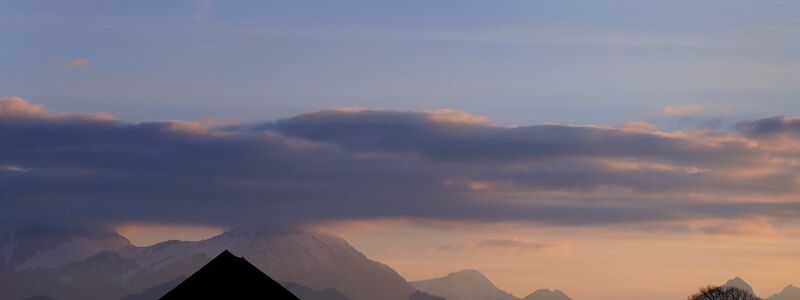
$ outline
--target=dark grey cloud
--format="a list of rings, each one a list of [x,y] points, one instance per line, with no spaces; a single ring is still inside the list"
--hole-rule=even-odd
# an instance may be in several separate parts
[[[210,224],[232,226],[253,222],[290,227],[322,221],[389,218],[490,222],[510,221],[557,225],[635,224],[703,218],[730,218],[756,216],[794,218],[800,211],[798,204],[781,202],[763,205],[763,197],[784,196],[794,193],[795,174],[789,169],[767,176],[753,176],[742,179],[726,175],[756,165],[765,153],[739,140],[716,139],[713,143],[694,137],[608,128],[550,125],[502,128],[461,116],[450,118],[423,112],[357,111],[323,111],[258,125],[217,128],[181,121],[130,123],[90,114],[48,114],[27,102],[0,100],[0,146],[0,220],[9,223],[113,224],[128,222],[157,222]],[[609,159],[665,164],[672,167],[617,168],[602,162]],[[754,196],[754,200],[740,199],[744,195]]]
[[[721,142],[721,147],[709,147],[695,141],[646,132],[625,131],[617,129],[585,126],[541,125],[514,127],[502,127],[483,124],[468,124],[438,121],[418,112],[370,111],[352,112],[331,110],[305,114],[276,122],[253,126],[257,130],[275,130],[285,134],[338,145],[351,151],[400,153],[415,154],[436,160],[500,161],[547,160],[560,158],[591,157],[628,158],[653,160],[679,164],[708,166],[753,163],[756,152],[743,143],[732,141]]]
[[[766,138],[780,136],[800,137],[800,118],[793,118],[781,116],[777,116],[769,118],[752,121],[738,123],[735,127],[738,131],[747,136],[755,138]]]

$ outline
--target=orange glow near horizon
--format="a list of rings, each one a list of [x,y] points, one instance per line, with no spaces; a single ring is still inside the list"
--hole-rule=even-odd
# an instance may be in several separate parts
[[[224,229],[210,226],[190,225],[149,224],[123,224],[114,227],[118,233],[126,238],[133,244],[140,247],[153,245],[162,242],[170,240],[197,241],[207,239],[223,233]]]
[[[542,288],[562,290],[575,299],[594,299],[599,300],[630,299],[645,295],[654,300],[682,299],[703,285],[721,284],[734,277],[742,277],[753,286],[757,294],[765,298],[778,292],[789,284],[797,285],[800,278],[800,257],[796,249],[800,249],[800,232],[791,227],[772,226],[767,220],[757,218],[744,222],[704,220],[679,224],[661,224],[646,228],[611,227],[607,228],[545,227],[521,224],[491,224],[428,222],[417,223],[407,220],[352,221],[317,225],[306,229],[315,232],[333,234],[343,238],[371,259],[387,264],[409,281],[428,279],[465,269],[478,269],[501,289],[520,297]],[[223,233],[222,228],[208,226],[153,224],[123,224],[115,229],[137,246],[146,246],[169,240],[203,240]]]
[[[540,228],[529,225],[484,225],[468,224],[456,225],[416,224],[400,221],[378,221],[367,226],[361,222],[355,223],[351,229],[345,224],[328,227],[330,232],[343,232],[351,244],[370,258],[387,264],[409,281],[434,278],[465,269],[478,269],[498,287],[519,297],[524,297],[535,290],[545,288],[562,290],[575,299],[613,300],[638,298],[644,295],[653,300],[682,299],[704,285],[722,284],[738,275],[752,285],[758,295],[765,298],[778,292],[791,283],[797,285],[800,278],[800,254],[795,250],[800,248],[800,235],[788,228],[775,232],[761,229],[762,219],[740,224],[717,223],[707,221],[688,225],[702,228],[689,233],[667,228],[648,230],[552,227]],[[724,225],[743,230],[715,231],[703,229]],[[487,240],[508,240],[493,247],[482,247]],[[542,243],[543,247],[530,247],[530,243],[518,243],[513,241],[534,241]],[[759,230],[750,230],[754,225]]]

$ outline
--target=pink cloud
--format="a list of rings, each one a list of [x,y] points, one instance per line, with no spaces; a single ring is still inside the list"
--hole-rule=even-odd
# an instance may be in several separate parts
[[[432,111],[426,113],[429,118],[434,121],[454,123],[461,124],[486,124],[491,121],[486,117],[452,109],[442,109],[440,110]]]
[[[19,97],[15,96],[7,96],[5,97],[0,97],[0,116],[25,117],[33,117],[38,116],[44,113],[44,106],[36,104],[32,104]]]
[[[90,60],[89,60],[85,58],[74,58],[70,60],[69,59],[68,63],[70,66],[81,67],[87,67],[93,64],[92,63]]]
[[[443,252],[456,251],[477,251],[500,252],[513,252],[519,254],[527,254],[538,253],[557,248],[557,245],[533,240],[522,239],[514,237],[505,237],[501,238],[491,237],[464,244],[445,244],[437,246],[434,250]]]
[[[687,117],[696,115],[702,112],[703,108],[699,105],[693,104],[688,105],[678,106],[668,106],[662,109],[662,113],[667,116],[672,117]]]
[[[17,96],[0,97],[0,117],[31,118],[45,118],[53,120],[68,120],[75,119],[93,121],[112,121],[117,119],[111,114],[106,112],[88,113],[79,112],[77,113],[67,112],[47,113],[43,105],[37,104],[33,104],[22,98]]]

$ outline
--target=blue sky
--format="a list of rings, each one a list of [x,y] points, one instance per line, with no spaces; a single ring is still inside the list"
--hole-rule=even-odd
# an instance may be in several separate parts
[[[796,18],[800,5],[787,0],[768,6],[752,1],[512,1],[490,4],[482,1],[322,2],[294,1],[186,1],[162,2],[74,1],[6,1],[0,4],[0,91],[39,103],[58,111],[107,111],[127,120],[222,118],[252,121],[274,120],[317,109],[355,106],[380,109],[419,110],[454,108],[486,116],[501,124],[526,124],[544,122],[587,124],[618,124],[631,119],[644,119],[665,127],[692,127],[711,117],[731,121],[799,112],[800,103],[792,98],[798,91],[800,43]],[[699,105],[703,113],[691,120],[665,118],[660,112],[665,106]],[[89,64],[77,67],[68,63],[79,57]]]

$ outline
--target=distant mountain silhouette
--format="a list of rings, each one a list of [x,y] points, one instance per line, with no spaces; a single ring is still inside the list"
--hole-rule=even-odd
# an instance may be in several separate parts
[[[498,288],[487,278],[477,270],[462,270],[462,271],[451,273],[443,277],[426,280],[412,282],[413,286],[419,290],[429,294],[446,298],[448,300],[517,300],[514,296]]]
[[[409,297],[409,300],[447,300],[445,298],[428,294],[420,291],[417,291]]]
[[[540,289],[530,294],[521,300],[573,300],[560,290],[556,290]]]
[[[754,295],[754,291],[752,287],[745,281],[742,278],[738,277],[734,277],[736,278],[727,281],[723,286],[726,287],[732,287],[741,289],[749,292]]]
[[[765,300],[800,300],[800,288],[796,287],[792,285],[790,285],[786,287],[779,293],[769,297]]]
[[[448,300],[572,300],[566,294],[559,290],[553,290],[541,289],[534,292],[524,298],[520,299],[498,288],[487,278],[477,270],[464,270],[451,273],[443,277],[412,282],[412,285],[420,291],[436,296],[443,297]]]
[[[206,299],[263,299],[300,300],[286,289],[243,258],[237,257],[226,250],[165,295],[160,300]]]

